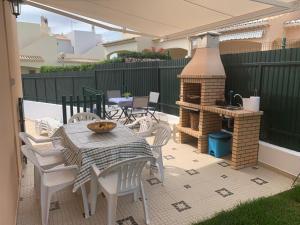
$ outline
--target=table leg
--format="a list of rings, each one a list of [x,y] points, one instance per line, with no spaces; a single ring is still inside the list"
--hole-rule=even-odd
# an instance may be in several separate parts
[[[121,107],[122,112],[121,113],[119,117],[118,116],[117,121],[120,120],[123,114],[125,115],[125,111],[124,107]]]
[[[83,202],[84,212],[84,216],[86,219],[90,217],[90,210],[89,205],[88,198],[86,190],[85,184],[82,184],[81,186],[82,196]]]

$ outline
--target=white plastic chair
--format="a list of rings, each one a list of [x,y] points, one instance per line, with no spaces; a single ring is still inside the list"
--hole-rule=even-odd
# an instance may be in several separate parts
[[[121,91],[119,90],[107,90],[107,103],[108,103],[106,107],[106,115],[109,119],[113,119],[117,115],[120,110],[120,106],[119,108],[118,104],[110,102],[108,101],[112,98],[120,98],[121,96]]]
[[[155,135],[153,143],[150,147],[151,147],[153,155],[156,160],[156,165],[158,168],[160,176],[160,180],[162,183],[163,185],[164,179],[164,168],[162,154],[162,147],[167,144],[171,136],[171,127],[170,129],[169,125],[163,124],[158,124],[154,129]],[[150,168],[150,173],[152,173],[152,172]]]
[[[30,147],[24,144],[21,149],[22,153],[26,156],[28,160],[32,162],[37,169],[40,174],[41,180],[41,198],[40,196],[41,202],[41,209],[42,225],[47,225],[48,223],[49,212],[51,200],[52,195],[56,192],[63,189],[68,186],[73,184],[76,177],[79,168],[75,165],[67,166],[60,166],[45,170],[40,165],[34,153]],[[83,186],[81,186],[83,200],[84,212],[86,217],[89,217],[89,212],[87,196],[84,184]]]
[[[100,117],[93,113],[87,112],[81,112],[83,113],[78,113],[72,116],[68,121],[68,123],[73,123],[81,121],[98,120],[100,120]]]
[[[39,119],[37,119],[35,121],[35,130],[38,135],[41,135],[42,132],[46,132],[49,138],[50,137],[55,133],[55,132],[62,124],[61,122],[55,119],[47,117]]]
[[[151,136],[153,129],[153,122],[151,118],[147,116],[139,118],[132,123],[131,124],[127,124],[126,127],[131,128],[131,129],[137,127],[137,126],[139,127],[137,132],[136,132],[139,136],[143,137],[147,137]]]
[[[19,135],[20,139],[36,153],[40,164],[44,169],[50,168],[57,165],[64,163],[64,159],[62,151],[63,150],[65,149],[61,142],[61,138],[56,137],[50,138],[46,138],[38,139],[29,134],[24,132],[20,132]],[[32,142],[33,142],[37,144],[46,143],[52,144],[52,147],[49,147],[45,149],[41,149],[35,146],[33,146]]]
[[[145,194],[141,178],[141,174],[143,169],[145,165],[148,161],[152,161],[155,159],[152,157],[136,157],[131,159],[122,161],[113,165],[106,169],[100,172],[96,165],[92,165],[91,197],[91,215],[95,214],[96,205],[98,189],[98,184],[100,189],[104,194],[107,200],[107,225],[115,225],[116,221],[117,200],[119,196],[125,196],[123,195],[133,194],[134,201],[137,201],[139,192],[141,194],[142,198],[143,205],[146,224],[150,224],[149,218]]]
[[[44,169],[49,169],[51,168],[65,163],[64,157],[62,151],[64,148],[61,144],[61,139],[59,138],[49,138],[37,139],[29,134],[28,134],[24,132],[20,132],[19,135],[20,139],[33,151],[38,161],[40,166]],[[34,168],[34,186],[35,190],[39,193],[40,187],[40,176],[37,168],[35,166]],[[43,143],[52,143],[53,147],[50,147],[42,150],[32,145],[31,141],[38,144]]]

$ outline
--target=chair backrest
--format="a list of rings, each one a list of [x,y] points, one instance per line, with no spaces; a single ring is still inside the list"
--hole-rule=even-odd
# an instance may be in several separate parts
[[[138,97],[133,97],[132,108],[147,108],[148,106],[149,97],[147,96],[140,96]]]
[[[137,157],[119,162],[105,169],[99,174],[98,175],[99,179],[106,179],[104,178],[112,173],[118,173],[118,178],[117,189],[118,193],[125,193],[135,189],[140,186],[141,178],[141,174],[144,167],[146,163],[150,161],[154,162],[155,158],[148,156],[145,156],[141,157]],[[93,170],[94,168],[95,164],[94,166],[93,164]]]
[[[19,132],[19,137],[25,144],[26,145],[29,147],[34,148],[30,140],[34,140],[34,139],[30,134],[23,132]]]
[[[100,117],[93,113],[85,112],[81,112],[83,113],[78,113],[74,115],[69,119],[68,123],[73,123],[81,121],[98,120],[100,120]]]
[[[158,103],[159,98],[160,94],[161,93],[155,92],[150,92],[149,97],[149,103]]]
[[[171,136],[171,127],[170,129],[169,125],[163,124],[158,124],[154,130],[155,134],[155,136],[154,140],[153,145],[166,145],[168,142]]]
[[[112,98],[116,98],[121,97],[121,91],[119,90],[107,90],[107,99]]]

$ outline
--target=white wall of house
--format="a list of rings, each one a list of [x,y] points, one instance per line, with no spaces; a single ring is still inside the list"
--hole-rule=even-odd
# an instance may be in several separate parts
[[[95,46],[100,42],[102,42],[102,38],[101,35],[95,33],[90,31],[81,31],[75,30],[66,35],[71,41],[72,44],[74,48],[74,54],[82,54],[84,53]]]
[[[17,25],[18,37],[19,35],[18,41],[20,49],[21,49],[31,44],[36,40],[40,38],[42,34],[40,29],[40,25],[38,24],[22,22],[18,22]]]
[[[106,58],[105,53],[105,49],[102,44],[97,44],[95,47],[89,50],[81,56],[88,58],[97,59],[99,59],[99,61],[105,60]]]
[[[70,40],[66,39],[57,39],[57,53],[72,53],[70,54],[74,53],[74,49],[72,45]]]
[[[153,43],[152,38],[139,36],[140,37],[136,37],[137,45],[138,52],[139,50],[140,52],[146,49],[151,49],[149,48],[153,47]]]
[[[186,38],[180,38],[182,39],[171,40],[161,41],[163,42],[156,41],[154,42],[155,47],[160,48],[167,49],[180,48],[184,49],[188,51],[189,49],[189,40]]]
[[[132,43],[127,43],[105,47],[105,55],[108,56],[113,53],[116,52],[127,50],[130,51],[138,51],[138,46],[137,42],[130,42]]]
[[[20,49],[20,53],[21,55],[25,55],[42,56],[44,60],[45,61],[41,64],[48,65],[57,65],[57,42],[55,37],[51,36],[43,36],[35,41],[31,44],[24,48]]]

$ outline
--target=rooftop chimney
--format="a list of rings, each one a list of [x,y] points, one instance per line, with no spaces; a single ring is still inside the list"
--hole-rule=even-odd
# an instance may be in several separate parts
[[[46,17],[42,16],[41,17],[41,21],[40,25],[41,33],[45,35],[48,35],[50,32],[50,27],[48,25],[48,19]]]
[[[213,76],[211,77],[225,76],[225,73],[223,65],[221,61],[219,49],[219,34],[212,32],[205,32],[207,33],[202,33],[195,36],[191,38],[194,46],[196,47],[195,53],[190,62],[184,68],[181,73],[181,77],[206,77]]]

